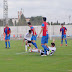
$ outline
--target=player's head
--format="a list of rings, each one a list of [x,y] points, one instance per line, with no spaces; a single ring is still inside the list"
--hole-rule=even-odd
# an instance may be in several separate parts
[[[28,22],[28,26],[32,25],[31,24],[31,22]]]
[[[29,30],[29,34],[31,34],[31,32],[33,31]]]
[[[46,17],[43,17],[43,22],[46,22]]]
[[[55,47],[55,43],[51,43],[51,47]]]
[[[6,24],[5,27],[8,27],[8,24]]]
[[[63,27],[63,24],[61,24],[61,27]]]

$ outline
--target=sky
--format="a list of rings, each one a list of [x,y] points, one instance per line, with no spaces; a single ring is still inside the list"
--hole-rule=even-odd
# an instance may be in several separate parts
[[[38,16],[42,16],[47,17],[47,21],[52,22],[50,21],[56,22],[57,20],[61,23],[64,22],[68,23],[69,21],[69,16],[71,15],[72,16],[72,0],[8,0],[8,17],[11,18],[17,18],[18,16],[18,11],[20,11],[22,7],[23,11],[23,12],[25,16],[25,17]],[[0,0],[0,18],[3,18],[3,0]],[[70,22],[72,22],[72,17],[70,18]]]

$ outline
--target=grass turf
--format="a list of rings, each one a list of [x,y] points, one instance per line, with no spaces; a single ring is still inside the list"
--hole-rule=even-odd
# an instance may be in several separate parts
[[[57,50],[53,56],[42,57],[37,53],[24,53],[24,46],[22,46],[22,40],[18,40],[16,41],[12,40],[11,43],[11,49],[5,49],[5,46],[4,41],[0,41],[0,72],[72,72],[72,40],[68,40],[68,45],[66,48],[65,43],[61,48],[60,45],[60,40],[56,40],[55,44],[56,43]],[[38,39],[37,44],[40,50],[41,49],[43,48],[40,46],[40,42]],[[50,46],[51,41],[50,40],[48,45]]]

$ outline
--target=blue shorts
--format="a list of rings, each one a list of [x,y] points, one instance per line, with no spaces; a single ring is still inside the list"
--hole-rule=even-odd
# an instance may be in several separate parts
[[[31,40],[35,40],[36,42],[37,39],[37,35],[34,36],[33,34]]]
[[[8,37],[6,34],[5,39],[6,40],[10,40],[10,34]]]
[[[48,33],[47,35],[42,37],[41,41],[41,45],[42,44],[48,43],[48,36],[49,38]]]
[[[62,35],[61,37],[62,39],[67,37],[65,36],[67,35]]]

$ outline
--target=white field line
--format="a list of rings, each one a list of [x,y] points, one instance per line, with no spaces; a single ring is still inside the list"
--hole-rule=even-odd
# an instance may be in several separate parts
[[[29,53],[27,52],[22,52],[20,53],[16,53],[16,55],[24,54],[25,53]]]
[[[30,52],[23,52],[19,53],[16,53],[16,55],[20,55],[29,53]],[[62,54],[64,55],[71,56],[72,54]],[[59,55],[63,55],[61,54],[56,54]],[[30,55],[31,54],[29,54],[29,55]]]

